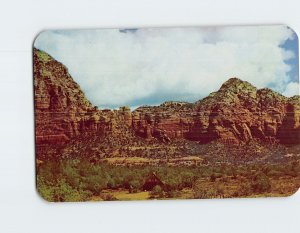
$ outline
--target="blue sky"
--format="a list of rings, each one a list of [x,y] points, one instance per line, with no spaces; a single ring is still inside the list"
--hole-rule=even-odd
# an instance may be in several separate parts
[[[125,105],[134,108],[141,105],[156,105],[170,100],[194,102],[217,90],[227,80],[233,76],[250,82],[258,88],[269,87],[287,96],[291,96],[299,93],[298,39],[293,30],[283,25],[271,26],[216,27],[166,28],[124,29],[84,30],[60,30],[42,32],[35,41],[34,46],[48,53],[68,67],[70,73],[74,79],[81,87],[93,104],[103,108],[114,108]]]
[[[284,49],[293,51],[295,55],[295,57],[285,62],[291,66],[291,71],[287,73],[290,76],[291,80],[299,82],[299,51],[298,38],[295,33],[295,36],[294,34],[293,39],[288,39],[282,46]]]

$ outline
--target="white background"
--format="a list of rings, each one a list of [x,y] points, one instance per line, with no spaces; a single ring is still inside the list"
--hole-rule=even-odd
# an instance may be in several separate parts
[[[184,26],[254,24],[268,24],[285,23],[292,27],[296,32],[300,32],[300,9],[298,0],[270,1],[253,0],[249,1],[220,0],[200,1],[155,0],[147,1],[138,0],[120,1],[95,1],[33,0],[29,1],[0,1],[0,143],[1,147],[0,158],[0,232],[28,232],[32,233],[87,232],[173,232],[241,233],[300,233],[300,192],[289,198],[233,199],[223,200],[165,201],[117,202],[73,203],[54,204],[46,202],[39,197],[35,190],[33,115],[32,71],[32,43],[35,36],[43,29],[72,28],[132,27],[151,26]]]

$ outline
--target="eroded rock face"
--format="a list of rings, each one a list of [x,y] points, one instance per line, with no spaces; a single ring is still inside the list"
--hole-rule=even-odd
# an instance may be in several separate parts
[[[126,133],[130,132],[145,139],[157,139],[162,142],[168,142],[174,139],[184,139],[198,141],[204,143],[214,140],[219,140],[226,143],[236,143],[247,142],[255,138],[268,141],[278,140],[283,143],[300,143],[300,96],[287,98],[269,89],[257,89],[249,83],[236,78],[232,78],[225,82],[217,92],[213,92],[205,98],[194,103],[168,101],[158,106],[143,106],[132,112],[128,107],[122,107],[118,110],[99,110],[88,101],[78,85],[69,74],[66,67],[44,52],[34,49],[34,69],[36,140],[37,144],[55,144],[64,143],[77,136],[91,133],[105,136],[109,134],[115,137],[121,137]]]
[[[78,84],[74,82],[67,69],[64,65],[58,62],[46,53],[34,48],[34,67],[35,111],[36,133],[36,144],[59,144],[67,142],[72,138],[82,134],[94,133],[99,134],[115,133],[119,130],[116,124],[120,124],[124,121],[129,127],[131,124],[131,112],[127,107],[120,108],[120,111],[100,111],[89,102],[80,88]]]
[[[300,96],[295,96],[290,98],[289,97],[286,107],[286,114],[284,118],[283,119],[281,127],[279,127],[278,132],[278,136],[279,138],[283,143],[290,144],[300,143]]]
[[[299,96],[295,97],[289,99],[269,89],[262,89],[258,90],[249,83],[236,78],[232,78],[225,82],[218,91],[211,94],[207,97],[193,104],[185,103],[170,102],[154,107],[141,107],[134,111],[133,126],[136,132],[140,135],[146,138],[155,137],[158,131],[170,139],[175,138],[183,138],[200,141],[204,143],[214,140],[219,140],[226,143],[234,143],[247,142],[255,138],[270,141],[279,140],[284,143],[299,143],[299,125],[300,107]]]
[[[91,103],[86,99],[78,84],[74,82],[68,72],[67,68],[47,54],[41,51],[34,49],[34,77],[35,99],[36,140],[37,144],[50,143],[62,143],[69,140],[70,138],[78,135],[82,132],[88,130],[94,130],[98,128],[97,126],[99,119],[97,109],[93,107]]]

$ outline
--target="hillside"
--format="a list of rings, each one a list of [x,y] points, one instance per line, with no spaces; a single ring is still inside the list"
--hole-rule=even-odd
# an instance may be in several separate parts
[[[36,140],[37,145],[46,144],[63,144],[68,142],[72,138],[91,133],[98,135],[102,135],[108,132],[112,132],[116,134],[120,133],[120,128],[124,129],[124,126],[131,124],[131,114],[127,108],[121,108],[120,111],[101,111],[91,104],[87,99],[77,83],[73,80],[65,66],[46,53],[35,48],[33,52],[34,64],[34,85]]]
[[[218,139],[226,143],[231,143],[248,142],[254,138],[269,142],[270,141],[279,140],[283,143],[299,143],[300,139],[300,97],[296,96],[289,98],[283,96],[269,89],[258,89],[249,83],[236,78],[231,78],[223,84],[217,92],[212,93],[207,97],[194,103],[171,102],[163,104],[157,107],[140,107],[133,112],[133,126],[136,132],[146,138],[153,137],[163,138],[165,140],[169,140],[173,138],[182,138],[199,141],[205,143]]]
[[[173,140],[181,140],[181,139],[206,143],[217,140],[227,144],[235,144],[247,142],[257,139],[267,142],[276,142],[298,144],[300,140],[300,96],[288,98],[269,89],[258,89],[249,83],[236,78],[231,78],[222,85],[218,91],[212,93],[207,97],[194,103],[169,101],[157,106],[142,106],[132,112],[126,107],[122,107],[118,110],[99,110],[89,102],[77,83],[73,80],[65,66],[43,51],[34,49],[34,75],[35,97],[36,139],[37,145],[48,144],[63,144],[77,137],[109,136],[119,141],[119,135],[127,135],[127,141],[133,140],[155,139],[161,142],[167,143]]]

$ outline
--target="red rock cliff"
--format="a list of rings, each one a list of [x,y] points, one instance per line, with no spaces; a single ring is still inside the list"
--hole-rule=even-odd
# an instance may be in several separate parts
[[[218,139],[226,143],[232,143],[247,142],[254,138],[270,141],[279,139],[282,143],[300,143],[299,139],[300,131],[299,123],[300,109],[299,95],[292,98],[287,98],[269,89],[257,89],[249,83],[236,78],[232,78],[225,82],[217,92],[212,93],[207,97],[193,104],[180,102],[167,102],[159,106],[149,107],[141,107],[133,112],[133,126],[136,132],[143,137],[147,138],[152,137],[157,137],[167,141],[173,138],[183,138],[205,142]]]
[[[207,97],[194,103],[169,101],[157,106],[143,106],[132,112],[128,107],[122,107],[118,110],[99,110],[88,101],[77,83],[73,81],[66,67],[44,52],[34,49],[34,76],[35,98],[36,144],[51,143],[63,143],[79,135],[93,133],[106,135],[108,133],[121,137],[122,133],[130,131],[143,138],[156,138],[163,142],[167,142],[175,138],[182,138],[199,141],[204,143],[213,140],[220,140],[226,143],[232,143],[247,142],[254,138],[270,141],[279,140],[283,143],[300,143],[300,96],[287,98],[269,89],[257,89],[249,83],[236,78],[232,78],[225,82],[217,92],[213,92]]]
[[[67,141],[71,138],[85,132],[92,131],[102,131],[105,124],[105,119],[101,114],[87,99],[77,83],[73,81],[72,77],[70,76],[66,67],[59,62],[58,62],[46,53],[36,49],[34,49],[34,82],[35,112],[36,134],[36,140],[37,144],[50,143],[62,143]]]

